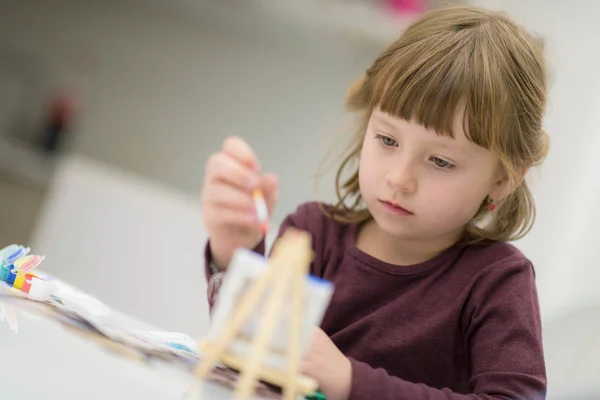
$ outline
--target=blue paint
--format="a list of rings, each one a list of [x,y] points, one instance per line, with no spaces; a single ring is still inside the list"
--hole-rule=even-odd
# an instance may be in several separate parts
[[[197,353],[187,346],[180,343],[172,342],[166,342],[166,346],[167,345],[172,348],[179,350],[182,350],[193,354]]]
[[[6,263],[12,264],[20,258],[27,255],[31,249],[21,246],[11,245],[6,247],[0,251],[0,256]]]
[[[8,273],[8,276],[6,280],[6,283],[12,287],[17,276],[17,274],[16,273],[12,271],[13,266],[12,264],[7,266],[10,270]]]
[[[7,259],[9,255],[14,253],[23,247],[15,244],[11,244],[11,245],[5,247],[1,250],[0,251],[0,258]]]
[[[9,263],[14,263],[21,255],[24,251],[24,249],[20,248],[15,251],[7,256],[6,259]]]
[[[0,260],[0,281],[6,282],[8,278],[10,271],[12,268],[12,264],[8,264],[5,260]]]
[[[311,283],[318,285],[327,286],[333,286],[332,282],[329,281],[321,278],[314,275],[309,274],[306,279]]]

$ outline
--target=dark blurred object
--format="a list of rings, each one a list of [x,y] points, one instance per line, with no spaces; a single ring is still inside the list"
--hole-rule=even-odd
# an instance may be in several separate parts
[[[41,134],[41,148],[48,153],[55,153],[60,150],[60,147],[64,142],[70,132],[76,109],[76,104],[75,97],[67,90],[61,90],[55,96],[50,103],[49,112],[46,122],[42,127]]]
[[[0,92],[0,105],[2,105],[0,125],[0,137],[5,138],[10,137],[31,145],[37,135],[41,112],[43,111],[48,100],[48,88],[56,78],[51,66],[42,58],[14,44],[0,42],[0,78],[7,87],[3,86]]]

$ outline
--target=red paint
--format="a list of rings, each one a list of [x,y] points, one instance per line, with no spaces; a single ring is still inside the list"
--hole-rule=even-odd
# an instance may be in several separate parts
[[[25,293],[29,293],[33,279],[38,279],[31,274],[26,274],[25,277],[25,279],[22,285],[21,290],[21,291]]]

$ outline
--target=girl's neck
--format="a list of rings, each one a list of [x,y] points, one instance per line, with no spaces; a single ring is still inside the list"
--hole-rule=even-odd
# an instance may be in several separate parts
[[[424,241],[402,240],[394,237],[381,230],[378,226],[375,221],[371,219],[363,224],[359,229],[356,240],[356,245],[358,249],[384,262],[395,265],[402,266],[415,265],[429,260],[435,257],[456,243],[460,239],[460,234],[442,237],[436,240]]]

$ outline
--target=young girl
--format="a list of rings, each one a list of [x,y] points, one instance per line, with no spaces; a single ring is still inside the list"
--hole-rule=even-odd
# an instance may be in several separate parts
[[[315,257],[311,273],[335,283],[335,294],[301,369],[303,373],[316,379],[327,398],[392,400],[545,399],[546,383],[539,310],[532,263],[508,242],[526,234],[534,219],[534,203],[524,178],[529,168],[541,162],[547,150],[547,137],[541,127],[546,98],[546,76],[540,43],[502,14],[474,8],[458,8],[432,11],[408,28],[373,64],[349,92],[347,103],[363,123],[346,158],[342,161],[337,176],[338,202],[330,205],[313,202],[301,205],[281,226],[280,233],[290,226],[312,234]],[[206,247],[206,270],[211,300],[234,250],[240,246],[264,253],[264,244],[253,209],[251,190],[261,186],[271,208],[276,204],[276,177],[262,174],[255,154],[240,138],[229,138],[207,164],[202,208],[210,240]]]

